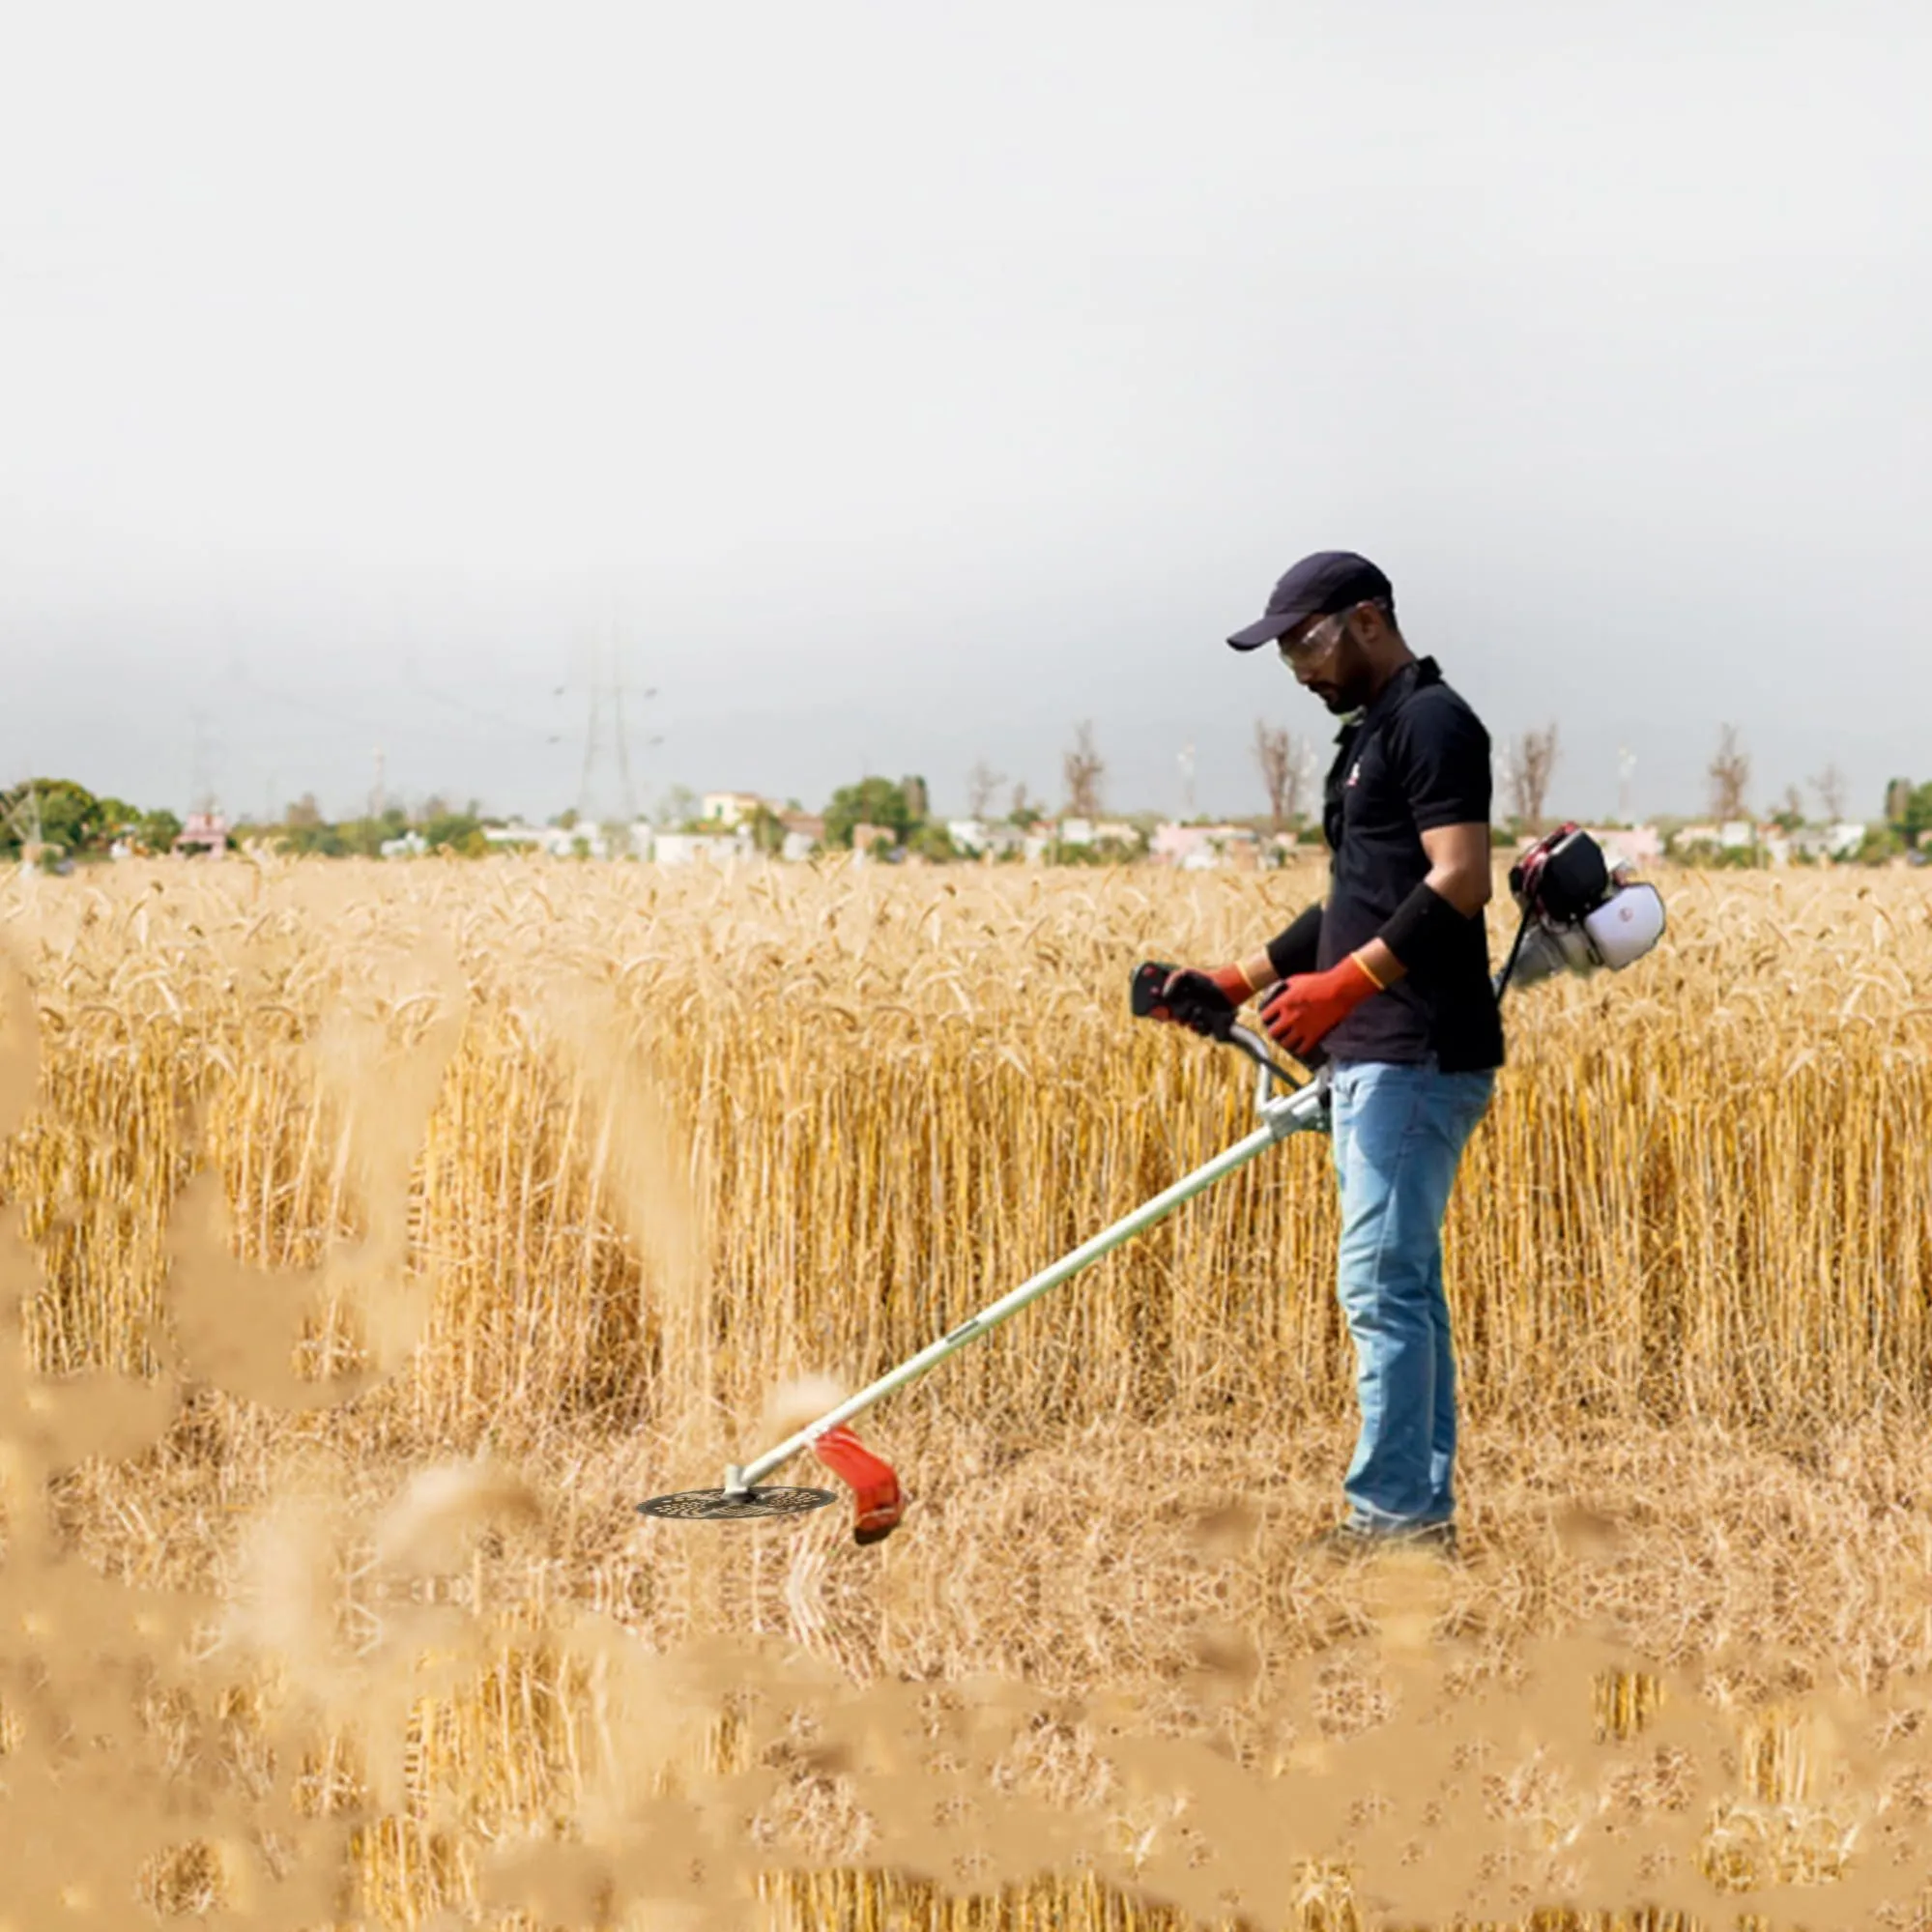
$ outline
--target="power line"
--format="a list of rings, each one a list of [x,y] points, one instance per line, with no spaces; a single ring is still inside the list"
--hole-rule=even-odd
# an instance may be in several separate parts
[[[372,739],[379,734],[395,730],[396,719],[393,710],[380,715],[350,709],[262,681],[245,671],[238,672],[235,682],[245,689],[245,695],[266,700],[303,714],[323,718]],[[491,736],[555,746],[563,742],[562,734],[503,718],[417,682],[411,686],[419,695],[491,725]],[[409,727],[413,735],[426,736],[447,743],[476,743],[480,734],[415,722]]]
[[[457,713],[488,725],[505,735],[539,741],[547,745],[560,745],[565,740],[561,727],[554,729],[532,725],[528,720],[518,721],[478,706],[451,692],[442,690],[423,682],[412,657],[405,665],[405,678],[411,688],[419,695]],[[562,695],[565,686],[553,688],[553,697]]]

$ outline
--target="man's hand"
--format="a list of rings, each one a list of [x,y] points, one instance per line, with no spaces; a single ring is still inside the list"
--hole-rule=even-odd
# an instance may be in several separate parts
[[[1270,1037],[1297,1058],[1305,1058],[1329,1032],[1367,999],[1382,988],[1357,954],[1351,954],[1327,971],[1295,975],[1283,981],[1260,1009],[1260,1022]]]
[[[1168,977],[1152,1011],[1153,1017],[1170,1019],[1207,1037],[1225,1038],[1234,1010],[1252,996],[1254,989],[1243,966],[1238,963],[1211,969],[1177,968]]]

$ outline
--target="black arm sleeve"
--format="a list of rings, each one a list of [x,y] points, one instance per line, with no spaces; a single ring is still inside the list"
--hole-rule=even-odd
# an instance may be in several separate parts
[[[1455,959],[1468,925],[1468,917],[1425,882],[1417,884],[1376,934],[1407,972],[1435,973]]]
[[[1483,725],[1462,702],[1440,685],[1419,695],[1403,713],[1392,751],[1418,834],[1458,823],[1488,824],[1491,806],[1490,740]],[[1426,883],[1417,884],[1376,935],[1408,972],[1428,975],[1444,969],[1468,944],[1468,918]]]
[[[1271,967],[1280,978],[1315,970],[1323,912],[1322,906],[1318,903],[1306,908],[1289,926],[1268,942],[1266,948]]]

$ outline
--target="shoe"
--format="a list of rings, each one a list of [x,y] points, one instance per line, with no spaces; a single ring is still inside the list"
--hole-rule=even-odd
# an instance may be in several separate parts
[[[1321,1532],[1302,1544],[1304,1553],[1347,1559],[1376,1554],[1389,1549],[1416,1549],[1449,1561],[1458,1556],[1458,1537],[1453,1521],[1443,1521],[1376,1531],[1349,1518]]]

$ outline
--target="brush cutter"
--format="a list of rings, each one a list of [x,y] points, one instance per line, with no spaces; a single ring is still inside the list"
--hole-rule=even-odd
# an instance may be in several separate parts
[[[834,1492],[818,1487],[767,1485],[764,1480],[807,1450],[852,1490],[855,1542],[878,1543],[899,1525],[905,1509],[900,1484],[892,1466],[861,1444],[849,1423],[884,1397],[902,1389],[1293,1133],[1327,1130],[1330,1081],[1325,1068],[1302,1079],[1280,1064],[1265,1039],[1240,1024],[1233,1008],[1211,1004],[1197,1012],[1170,1011],[1165,989],[1173,968],[1149,961],[1135,970],[1130,1004],[1134,1016],[1185,1019],[1254,1063],[1257,1126],[1250,1134],[748,1464],[727,1466],[722,1488],[665,1494],[637,1505],[646,1515],[689,1520],[735,1520],[805,1513],[834,1502]],[[1495,977],[1495,992],[1561,970],[1621,969],[1653,948],[1663,930],[1662,904],[1656,890],[1610,867],[1589,835],[1568,824],[1526,851],[1509,877],[1523,917],[1505,966]]]

